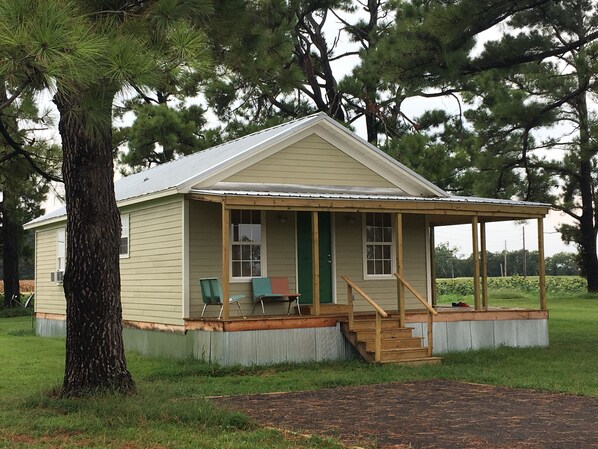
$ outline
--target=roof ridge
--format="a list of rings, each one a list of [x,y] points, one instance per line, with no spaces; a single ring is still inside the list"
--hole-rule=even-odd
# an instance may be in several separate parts
[[[262,129],[235,139],[226,141],[214,146],[198,151],[189,154],[176,159],[171,160],[140,171],[123,177],[122,180],[137,175],[151,171],[160,167],[164,167],[179,161],[201,154],[205,155],[207,153],[222,147],[260,134],[269,131],[285,126],[287,126],[295,122],[299,122],[319,116],[326,115],[324,112],[319,112],[312,114],[285,122],[279,124],[271,127]]]
[[[235,139],[226,141],[212,147],[207,148],[201,151],[191,154],[191,155],[195,154],[204,153],[235,142],[258,135],[267,131],[271,131],[284,126],[287,126],[295,122],[300,122],[323,114],[326,115],[326,114],[322,112],[312,114],[291,120],[287,122],[284,122],[274,126],[262,129],[246,135],[239,137]]]

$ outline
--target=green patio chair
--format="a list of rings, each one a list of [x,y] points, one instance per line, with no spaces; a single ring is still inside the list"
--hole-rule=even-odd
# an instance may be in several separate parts
[[[200,285],[202,294],[202,298],[204,305],[201,316],[202,317],[204,316],[205,310],[208,305],[215,305],[220,306],[220,311],[217,319],[221,319],[223,307],[222,296],[222,289],[221,284],[218,278],[200,278]],[[229,297],[229,303],[236,303],[243,318],[246,318],[239,303],[239,301],[245,297],[245,295],[237,295]]]

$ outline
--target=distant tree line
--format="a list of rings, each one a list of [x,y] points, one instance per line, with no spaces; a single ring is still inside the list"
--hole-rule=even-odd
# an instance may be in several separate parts
[[[487,252],[487,271],[489,277],[511,276],[515,275],[522,276],[538,276],[538,251],[515,250],[513,251]],[[442,242],[436,248],[435,252],[436,278],[473,277],[473,255],[466,257],[459,255],[458,249]],[[578,257],[575,253],[560,252],[545,258],[546,275],[580,275],[581,271],[578,264]]]

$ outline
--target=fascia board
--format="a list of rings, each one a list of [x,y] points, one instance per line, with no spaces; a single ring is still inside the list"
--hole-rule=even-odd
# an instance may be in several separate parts
[[[129,198],[123,200],[117,201],[117,207],[119,208],[126,207],[132,205],[157,199],[177,194],[180,192],[175,188],[169,188],[169,189],[135,197]]]
[[[46,226],[63,222],[65,222],[67,217],[66,218],[66,213],[46,220],[34,222],[30,222],[23,225],[23,229],[25,230],[29,230],[38,228],[44,226]]]
[[[121,201],[117,201],[117,206],[119,209],[124,207],[161,198],[177,194],[177,190],[173,188],[167,190],[161,191],[151,194],[143,195],[126,199]],[[66,221],[67,216],[66,211],[64,214],[45,220],[36,221],[27,223],[22,227],[26,230],[33,229],[44,226]]]

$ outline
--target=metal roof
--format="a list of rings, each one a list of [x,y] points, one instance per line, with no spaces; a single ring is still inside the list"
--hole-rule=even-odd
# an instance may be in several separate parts
[[[359,200],[372,200],[406,202],[437,202],[453,204],[457,203],[476,204],[491,204],[509,206],[520,206],[546,208],[551,206],[544,203],[502,199],[496,199],[477,197],[454,196],[442,197],[418,197],[377,193],[371,193],[349,192],[345,193],[314,191],[310,192],[302,191],[292,192],[288,191],[240,190],[204,189],[191,189],[190,193],[220,196],[237,196],[305,199]]]
[[[323,113],[318,113],[248,135],[244,137],[201,151],[120,179],[115,182],[115,194],[119,206],[159,196],[181,193],[198,192],[214,195],[233,195],[325,199],[348,199],[406,201],[439,201],[453,203],[492,204],[549,207],[544,204],[482,198],[451,196],[447,193],[355,134]],[[323,126],[341,140],[348,143],[365,158],[365,163],[394,174],[419,187],[421,193],[413,196],[406,196],[398,189],[368,189],[363,187],[275,185],[266,183],[262,185],[233,185],[218,178],[223,172],[239,163],[251,163],[253,157],[262,151],[284,142],[296,134],[309,129],[315,124]],[[66,214],[66,208],[61,208],[29,222],[26,227],[34,227],[42,222],[55,221]]]

